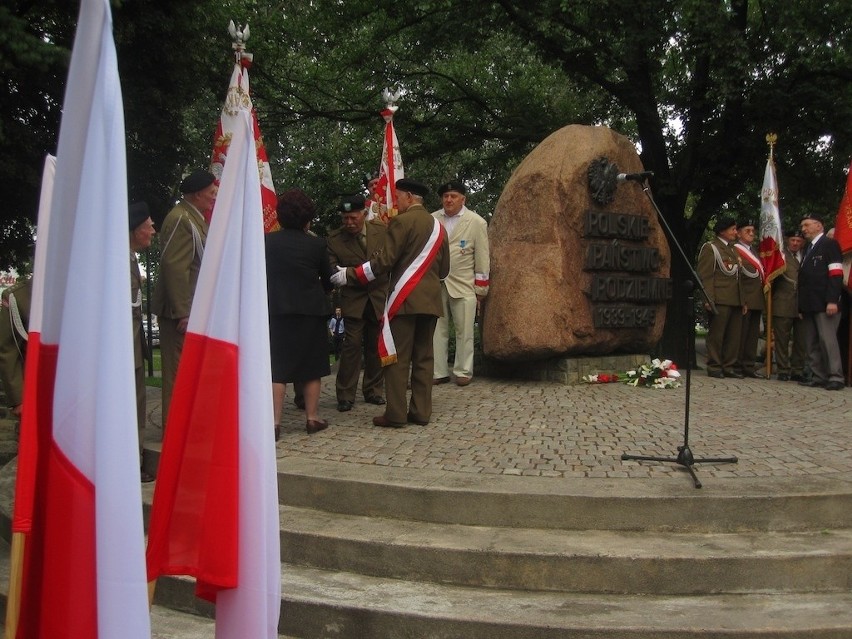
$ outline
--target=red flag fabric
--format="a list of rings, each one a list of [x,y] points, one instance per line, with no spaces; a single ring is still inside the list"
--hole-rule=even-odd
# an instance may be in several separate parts
[[[210,169],[216,178],[216,185],[220,184],[225,162],[235,129],[239,122],[239,115],[242,110],[248,110],[251,115],[252,127],[261,184],[263,225],[265,233],[279,229],[276,210],[277,200],[266,148],[260,130],[257,115],[250,96],[249,70],[253,55],[240,51],[231,76],[225,101],[216,130]],[[204,213],[209,224],[213,211],[209,211]]]
[[[844,255],[852,251],[852,163],[850,163],[844,194],[840,204],[835,223],[835,230],[834,239],[839,243],[841,250]]]
[[[397,215],[398,209],[395,183],[405,177],[401,153],[392,118],[399,107],[389,106],[380,112],[385,122],[385,133],[380,164],[379,179],[377,187],[377,192],[381,198],[380,205],[380,219],[386,223],[393,217]]]
[[[56,163],[56,157],[48,155],[45,161],[40,198],[32,286],[30,317],[28,327],[27,363],[24,372],[24,392],[30,388],[30,399],[23,402],[30,406],[38,406],[36,391],[39,387],[39,363],[41,359],[41,339],[45,269],[49,231],[49,222]],[[38,426],[37,411],[24,411],[22,415],[17,462],[16,490],[12,526],[12,532],[30,533],[32,526],[38,449],[37,438]]]
[[[42,235],[46,220],[40,220],[33,300],[35,331],[28,353],[24,405],[24,467],[15,495],[21,495],[21,508],[16,510],[15,527],[27,533],[18,638],[150,638],[138,456],[128,255],[126,160],[123,109],[108,0],[82,0],[67,82],[52,195],[43,192],[42,204],[50,198],[49,231]]]
[[[216,639],[276,639],[280,606],[280,551],[277,482],[272,401],[265,258],[260,193],[249,112],[243,111],[235,128],[214,209],[167,424],[150,518],[147,560],[149,580],[170,573],[196,576],[198,596],[216,602]]]
[[[850,281],[850,272],[852,272],[852,163],[850,163],[844,194],[841,201],[835,222],[834,230],[834,239],[839,243],[843,257],[843,280],[845,287],[852,292],[852,281]]]
[[[784,245],[784,240],[778,203],[778,189],[773,158],[771,154],[767,161],[761,194],[760,233],[759,248],[758,252],[764,273],[764,289],[768,290],[771,285],[772,280],[786,270],[786,264],[783,251]]]

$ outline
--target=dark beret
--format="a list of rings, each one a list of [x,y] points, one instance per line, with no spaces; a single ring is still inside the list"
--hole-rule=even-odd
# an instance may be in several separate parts
[[[179,187],[182,194],[189,194],[198,192],[206,188],[215,181],[215,176],[207,170],[196,170],[184,179]]]
[[[800,218],[800,222],[805,220],[808,219],[813,220],[822,224],[823,222],[822,218],[816,214],[810,213],[806,214],[805,214]]]
[[[738,229],[751,226],[756,228],[757,226],[755,220],[749,218],[745,218],[740,221],[737,225]]]
[[[395,185],[397,190],[411,193],[420,197],[425,197],[429,194],[429,190],[427,186],[417,181],[407,178],[402,178],[404,179],[397,180]]]
[[[356,211],[361,211],[365,209],[366,205],[364,196],[359,194],[346,196],[341,199],[338,205],[338,212],[345,213]]]
[[[459,193],[462,195],[466,195],[467,191],[465,186],[462,182],[458,181],[453,181],[451,180],[441,185],[438,189],[438,195],[443,196],[446,192],[450,191],[454,191]]]
[[[735,227],[737,224],[734,218],[730,217],[723,217],[718,220],[714,226],[714,232],[717,234],[732,227]]]
[[[150,217],[150,212],[147,203],[141,201],[130,204],[129,209],[129,230],[133,231]]]

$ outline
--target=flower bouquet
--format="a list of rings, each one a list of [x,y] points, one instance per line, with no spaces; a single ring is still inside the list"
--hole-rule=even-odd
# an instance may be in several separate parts
[[[624,381],[623,374],[620,378],[618,374],[592,374],[588,375],[585,375],[581,378],[584,383],[607,383]]]
[[[665,388],[676,388],[680,386],[680,379],[681,375],[676,366],[671,360],[661,360],[656,358],[649,363],[641,365],[638,369],[627,371],[626,376],[625,383],[635,386],[645,386],[662,389]]]
[[[661,389],[666,388],[676,388],[680,386],[680,373],[674,363],[670,360],[653,359],[649,364],[643,364],[639,368],[619,374],[592,374],[582,376],[581,381],[592,384],[604,383],[621,382],[634,386],[644,386]]]

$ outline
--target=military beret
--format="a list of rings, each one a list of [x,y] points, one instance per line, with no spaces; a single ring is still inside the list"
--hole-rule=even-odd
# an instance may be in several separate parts
[[[462,195],[466,195],[467,192],[464,184],[458,181],[453,181],[451,180],[441,185],[438,189],[438,194],[442,196],[449,191],[454,191],[459,193]]]
[[[815,214],[811,213],[808,213],[803,215],[800,219],[800,221],[805,221],[803,220],[809,219],[820,223],[820,224],[824,223],[821,217]]]
[[[128,211],[129,213],[129,230],[133,231],[150,217],[150,212],[147,203],[141,201],[130,204]]]
[[[196,170],[184,179],[179,187],[182,194],[189,194],[198,192],[206,188],[215,181],[215,176],[207,170]]]
[[[411,193],[420,197],[425,197],[429,194],[429,190],[427,186],[417,181],[407,178],[402,178],[404,179],[397,180],[395,185],[397,190]]]
[[[731,217],[723,217],[718,220],[714,226],[714,232],[717,234],[728,229],[732,228],[737,226],[736,220]]]
[[[356,194],[343,197],[338,205],[338,211],[342,213],[355,212],[365,210],[366,205],[364,196]]]
[[[756,228],[757,226],[755,220],[748,218],[743,218],[737,225],[738,229],[739,229],[751,226]]]

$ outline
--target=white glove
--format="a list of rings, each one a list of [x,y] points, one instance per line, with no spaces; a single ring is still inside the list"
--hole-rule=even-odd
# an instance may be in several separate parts
[[[338,271],[331,276],[331,281],[336,287],[340,287],[345,286],[347,282],[346,271],[347,270],[345,267],[337,266]]]

